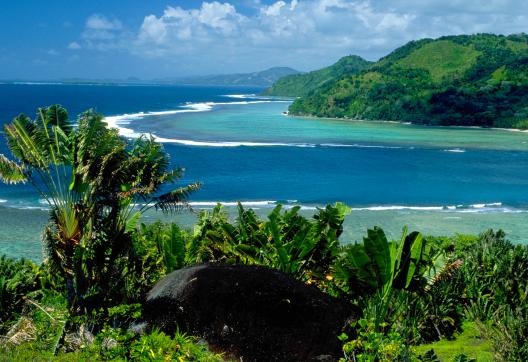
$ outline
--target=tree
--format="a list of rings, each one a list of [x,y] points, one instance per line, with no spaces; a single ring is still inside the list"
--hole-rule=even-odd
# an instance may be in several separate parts
[[[102,115],[90,110],[81,114],[75,123],[70,120],[65,109],[58,105],[38,109],[36,118],[32,120],[23,114],[17,117],[5,129],[8,146],[15,160],[0,154],[0,180],[6,183],[30,182],[46,201],[50,209],[50,220],[42,237],[48,252],[50,266],[65,280],[68,299],[73,312],[89,309],[103,303],[116,303],[131,296],[126,291],[141,272],[142,262],[136,265],[133,259],[138,257],[138,250],[145,252],[145,246],[138,247],[133,236],[139,216],[148,209],[157,209],[167,212],[176,211],[186,206],[186,200],[190,193],[200,188],[200,183],[195,183],[169,190],[164,186],[175,183],[183,174],[183,169],[170,167],[169,157],[161,144],[155,142],[152,138],[142,137],[132,142],[119,137],[117,130],[108,128]]]

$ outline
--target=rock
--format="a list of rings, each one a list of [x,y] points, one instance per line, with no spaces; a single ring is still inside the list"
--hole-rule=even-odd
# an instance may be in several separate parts
[[[27,342],[31,342],[36,340],[37,336],[37,330],[32,320],[25,317],[21,317],[16,324],[11,327],[5,336],[0,337],[0,347],[13,346],[17,346]]]
[[[358,314],[350,305],[324,294],[314,287],[306,285],[278,271],[258,266],[205,264],[175,271],[159,281],[149,293],[145,305],[145,315],[151,327],[156,327],[168,333],[173,333],[179,328],[187,333],[204,338],[212,348],[240,358],[244,361],[299,361],[320,360],[321,356],[329,357],[323,360],[335,360],[341,356],[341,344],[337,337],[341,332],[349,317],[354,317]]]
[[[66,334],[64,338],[64,346],[63,346],[66,351],[75,351],[92,345],[95,339],[94,335],[88,330],[84,324],[78,328],[76,332]]]

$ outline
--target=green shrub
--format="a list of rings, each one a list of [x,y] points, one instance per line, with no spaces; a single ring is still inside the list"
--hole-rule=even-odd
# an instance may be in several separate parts
[[[345,356],[340,361],[375,362],[376,361],[395,361],[402,360],[409,357],[409,349],[406,345],[403,337],[396,331],[392,329],[386,324],[378,326],[374,320],[361,319],[350,324],[355,330],[355,338],[344,343],[343,349]],[[343,334],[339,338],[344,341],[348,339],[347,335]]]
[[[227,263],[260,264],[280,270],[308,283],[313,283],[326,290],[331,278],[331,266],[339,252],[339,237],[343,230],[344,217],[350,211],[345,205],[338,203],[333,206],[329,205],[319,209],[311,220],[300,215],[298,206],[285,211],[280,204],[269,214],[267,221],[260,220],[253,210],[245,210],[240,203],[238,207],[238,216],[233,224],[229,222],[228,217],[220,204],[210,212],[204,211],[200,214],[198,223],[188,248],[188,263],[216,261]]]
[[[10,321],[17,319],[21,312],[25,302],[24,297],[40,288],[40,271],[38,266],[29,260],[25,259],[15,260],[2,256],[0,259],[0,334],[3,334],[8,326]]]
[[[483,331],[492,341],[498,360],[509,361],[528,361],[528,247],[521,245],[514,245],[505,239],[505,235],[503,231],[494,232],[490,230],[481,235],[478,243],[466,251],[466,256],[463,267],[461,269],[466,287],[467,305],[467,313],[470,318],[478,321]]]
[[[127,332],[121,329],[105,328],[97,335],[95,345],[91,348],[92,352],[106,360],[158,361],[222,361],[221,356],[210,352],[205,344],[198,343],[196,339],[179,332],[172,337],[162,332],[155,330],[142,335]]]
[[[151,242],[157,246],[158,252],[162,257],[163,264],[167,272],[169,272],[186,266],[187,248],[187,243],[189,238],[188,234],[175,223],[165,224],[159,221],[149,225],[141,224],[138,237],[142,238]]]

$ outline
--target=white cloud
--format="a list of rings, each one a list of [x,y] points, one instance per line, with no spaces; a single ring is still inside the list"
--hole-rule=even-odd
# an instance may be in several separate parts
[[[167,58],[171,55],[180,57],[179,60],[206,57],[217,67],[214,71],[220,71],[226,68],[231,71],[242,65],[252,69],[279,64],[291,65],[306,69],[322,63],[329,63],[346,54],[355,53],[372,56],[369,52],[376,52],[380,45],[371,40],[375,38],[382,38],[386,35],[407,39],[406,30],[415,18],[414,14],[392,10],[375,10],[369,1],[324,0],[286,1],[281,0],[268,5],[255,3],[258,8],[255,14],[250,16],[239,12],[235,6],[229,3],[211,2],[203,2],[200,7],[192,9],[184,9],[180,7],[167,7],[159,17],[151,13],[144,18],[132,51],[150,57]]]
[[[86,19],[84,31],[81,34],[82,42],[73,42],[82,47],[89,49],[95,49],[103,51],[120,49],[128,47],[127,42],[130,44],[129,33],[124,28],[120,20],[118,19],[111,19],[99,14],[94,14]]]
[[[282,8],[287,5],[286,4],[284,1],[277,1],[277,2],[267,7],[265,7],[262,9],[262,13],[267,16],[279,16],[281,11],[281,7]]]
[[[110,20],[104,16],[97,14],[93,14],[87,19],[85,24],[86,28],[90,29],[99,30],[118,30],[122,28],[122,23],[118,19],[114,19]]]
[[[477,0],[282,0],[268,4],[255,0],[242,1],[246,9],[253,8],[253,13],[245,13],[230,2],[206,1],[193,8],[169,6],[160,14],[146,14],[140,27],[127,33],[119,20],[107,18],[101,15],[93,15],[87,19],[85,30],[82,35],[84,47],[102,49],[121,49],[143,57],[157,59],[165,65],[170,63],[183,72],[227,72],[256,70],[275,65],[288,65],[304,70],[312,69],[327,65],[348,54],[356,54],[374,60],[410,40],[445,35],[480,32],[513,33],[528,30],[528,2],[523,0],[490,0],[485,3]]]
[[[68,44],[68,49],[72,50],[76,50],[81,49],[81,45],[77,42],[75,41]]]

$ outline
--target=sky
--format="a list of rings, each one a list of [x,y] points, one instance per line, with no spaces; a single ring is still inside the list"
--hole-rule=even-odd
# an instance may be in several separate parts
[[[104,78],[121,79],[132,77],[147,79],[259,71],[275,66],[288,66],[301,71],[313,70],[332,64],[344,55],[355,54],[370,60],[376,60],[409,41],[427,37],[488,32],[502,34],[528,32],[528,0],[293,0],[289,1],[263,0],[187,1],[155,0],[17,0],[0,3],[0,79],[46,80],[72,78],[100,79]]]

